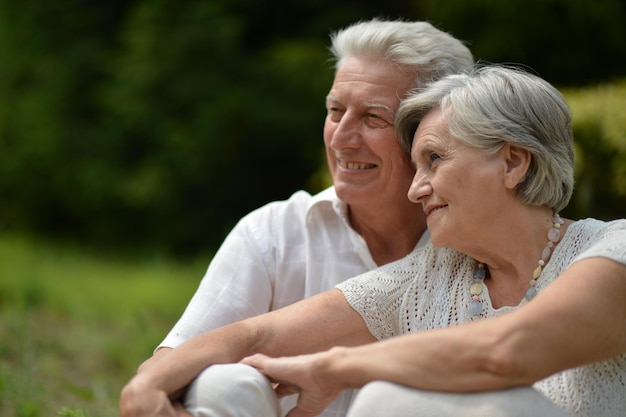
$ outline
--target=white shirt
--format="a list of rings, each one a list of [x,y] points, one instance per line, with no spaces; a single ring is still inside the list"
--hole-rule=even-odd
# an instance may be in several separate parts
[[[431,243],[418,252],[412,252],[409,256],[338,285],[351,306],[362,315],[371,333],[380,340],[402,334],[446,327],[472,321],[469,306],[471,299],[470,288],[476,263],[472,258],[450,249],[436,249]],[[535,387],[572,416],[583,417],[624,417],[626,408],[626,353],[611,359],[560,372],[536,383]],[[604,257],[626,265],[626,219],[607,222],[591,219],[586,219],[572,223],[554,250],[537,283],[540,292],[573,263],[579,260],[592,257]],[[482,318],[493,317],[515,310],[523,305],[496,308],[491,305],[489,297],[484,296]],[[488,288],[483,284],[483,291],[488,294]]]
[[[288,200],[269,203],[242,218],[229,234],[211,262],[204,277],[182,316],[159,347],[174,347],[201,333],[233,322],[281,308],[305,298],[333,288],[339,283],[377,267],[364,239],[350,227],[347,216],[347,205],[336,196],[335,189],[331,187],[313,196],[304,191],[295,192]],[[321,415],[327,417],[344,416],[352,396],[350,391],[342,395]],[[424,246],[430,236],[426,231],[416,247]]]

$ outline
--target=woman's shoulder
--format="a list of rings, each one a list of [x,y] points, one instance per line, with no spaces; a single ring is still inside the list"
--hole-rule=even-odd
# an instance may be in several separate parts
[[[373,282],[377,282],[377,286],[388,286],[394,289],[412,282],[429,282],[434,285],[442,280],[432,278],[441,276],[456,277],[458,271],[463,269],[469,264],[474,264],[472,258],[455,250],[447,248],[437,248],[429,241],[424,245],[418,247],[405,257],[367,272],[356,278],[355,282],[361,285],[369,285]]]
[[[622,263],[626,263],[626,219],[619,219],[608,221],[599,220],[594,218],[586,218],[588,219],[578,220],[570,225],[564,237],[564,241],[571,255],[575,255],[575,260],[578,260],[591,257],[606,257]]]
[[[579,239],[584,237],[592,241],[596,239],[600,239],[607,236],[611,236],[617,239],[626,239],[626,219],[618,219],[607,221],[601,220],[594,218],[588,218],[575,221],[570,225],[565,235],[574,235]]]

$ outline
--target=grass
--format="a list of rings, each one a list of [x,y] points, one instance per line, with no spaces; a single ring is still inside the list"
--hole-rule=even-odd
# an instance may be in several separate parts
[[[150,354],[179,316],[202,276],[208,260],[184,264],[158,257],[136,259],[132,261],[91,253],[83,248],[42,242],[19,235],[0,235],[0,415],[4,417],[50,417],[104,417],[117,416],[117,402],[120,389],[133,374],[138,364]]]

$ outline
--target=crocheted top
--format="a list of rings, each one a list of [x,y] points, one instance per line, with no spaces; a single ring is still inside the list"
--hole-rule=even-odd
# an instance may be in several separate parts
[[[476,262],[472,258],[450,249],[438,249],[429,244],[422,251],[417,251],[402,259],[339,284],[337,288],[341,290],[349,303],[364,319],[371,333],[380,340],[402,334],[451,326],[472,321],[469,309],[471,299],[468,295]],[[536,383],[535,387],[571,415],[581,417],[624,417],[626,410],[626,353],[612,359],[560,372]],[[584,219],[571,224],[546,265],[537,286],[540,291],[576,260],[593,257],[606,257],[626,265],[626,220],[605,222],[594,219]],[[479,318],[493,317],[515,310],[520,306],[510,306],[494,309],[490,302],[489,297],[485,295],[483,311]]]

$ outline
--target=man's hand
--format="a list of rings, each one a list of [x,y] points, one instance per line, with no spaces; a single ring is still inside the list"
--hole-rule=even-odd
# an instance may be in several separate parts
[[[190,416],[184,411],[181,406],[177,409],[164,391],[156,389],[143,381],[139,375],[128,383],[123,389],[121,393],[119,406],[120,412],[120,417],[173,417]]]
[[[177,417],[195,417],[191,414],[185,409],[180,401],[175,401],[174,403],[173,401],[174,408],[176,412]]]

